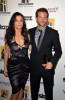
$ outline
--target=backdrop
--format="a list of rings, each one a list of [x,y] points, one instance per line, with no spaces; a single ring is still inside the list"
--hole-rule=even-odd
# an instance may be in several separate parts
[[[65,40],[64,42],[65,38],[65,26],[64,28],[65,20],[65,0],[0,0],[0,96],[6,98],[10,98],[11,92],[11,88],[10,83],[8,77],[6,77],[3,75],[4,65],[4,36],[10,20],[11,16],[14,12],[21,12],[25,17],[26,22],[27,26],[28,29],[36,26],[37,25],[35,19],[35,13],[38,8],[44,7],[48,9],[49,15],[49,20],[48,25],[53,28],[57,30],[58,30],[60,37],[61,44],[63,53],[61,59],[59,61],[55,70],[54,83],[54,94],[53,96],[54,100],[65,100]],[[29,79],[28,79],[24,92],[24,97],[23,95],[24,100],[31,100],[30,87],[30,83]],[[39,97],[39,100],[45,100],[45,96],[43,84],[43,80],[41,79],[40,85],[40,89],[38,97]]]

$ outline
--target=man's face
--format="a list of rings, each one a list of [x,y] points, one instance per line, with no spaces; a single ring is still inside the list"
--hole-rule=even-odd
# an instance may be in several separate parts
[[[48,21],[47,13],[45,12],[38,12],[38,17],[37,15],[36,20],[37,22],[39,27],[42,28],[46,25],[47,25]]]

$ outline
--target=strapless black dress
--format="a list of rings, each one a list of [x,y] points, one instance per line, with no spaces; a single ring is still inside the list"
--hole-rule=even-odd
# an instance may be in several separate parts
[[[29,63],[30,63],[29,60],[28,55],[28,51],[29,43],[27,42],[24,43],[24,47],[20,46],[14,41],[13,44],[12,42],[10,48],[11,56],[8,60],[7,68],[8,72],[9,79],[12,87],[12,93],[14,94],[18,92],[21,88],[24,89],[25,87],[25,85],[27,81],[29,73],[29,66],[30,68]]]

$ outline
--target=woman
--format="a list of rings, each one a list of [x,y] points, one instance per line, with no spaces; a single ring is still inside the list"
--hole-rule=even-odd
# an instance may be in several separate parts
[[[31,49],[31,47],[29,45],[29,41],[30,41],[26,26],[25,22],[24,17],[21,13],[17,12],[13,14],[10,21],[8,29],[6,30],[5,39],[5,46],[4,61],[4,75],[9,77],[12,88],[12,94],[10,100],[22,100],[23,92],[23,91],[25,87],[25,85],[27,81],[29,73],[29,65],[28,52],[28,48]],[[10,55],[10,59],[9,57]]]

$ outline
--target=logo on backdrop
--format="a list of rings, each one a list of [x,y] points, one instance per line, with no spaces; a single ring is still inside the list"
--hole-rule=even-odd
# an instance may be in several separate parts
[[[0,14],[10,14],[10,12],[8,12],[8,5],[7,0],[0,0]]]
[[[4,54],[5,48],[4,50],[5,47],[4,46],[0,46],[0,59],[3,60],[4,60]]]
[[[1,69],[0,72],[2,74],[4,74],[4,70]]]
[[[31,21],[32,20],[32,16],[24,16],[26,21]]]
[[[54,27],[55,19],[51,18],[49,18],[48,21],[48,26],[54,29]],[[54,47],[52,47],[52,52],[53,56],[55,52],[54,50]]]
[[[4,37],[0,37],[0,40],[4,40]]]
[[[64,95],[65,94],[65,90],[63,90]]]
[[[25,86],[24,93],[23,91],[23,96],[24,100],[29,100],[29,86]]]
[[[42,98],[46,99],[46,96],[43,94],[38,94],[39,99],[40,98]]]
[[[10,86],[10,82],[6,82],[0,81],[0,83],[1,85]]]
[[[30,0],[21,0],[21,3],[30,3]]]
[[[7,90],[1,90],[1,97],[7,98],[9,95],[9,91]]]
[[[3,25],[0,24],[0,29],[7,29],[8,27],[9,26]]]
[[[48,21],[48,26],[52,28],[54,28],[55,19],[51,18],[49,18]]]
[[[27,6],[32,7],[33,6],[33,2],[32,4],[31,0],[20,0],[20,3],[18,3],[19,8],[20,6],[25,7],[29,7]]]
[[[54,55],[55,54],[54,45],[52,48],[52,55]]]
[[[65,78],[63,78],[63,82],[65,82]]]
[[[64,67],[65,69],[65,64]]]
[[[55,8],[48,8],[48,12],[54,12],[54,13],[58,11],[58,7],[53,7]]]

